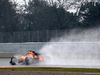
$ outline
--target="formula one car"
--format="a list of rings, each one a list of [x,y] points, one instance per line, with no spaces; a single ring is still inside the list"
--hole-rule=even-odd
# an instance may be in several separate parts
[[[37,63],[44,60],[44,58],[43,57],[39,57],[39,54],[34,51],[30,51],[28,54],[20,56],[21,57],[17,57],[15,56],[11,57],[10,64],[13,65],[18,65],[16,64],[20,63],[28,65],[33,63]]]

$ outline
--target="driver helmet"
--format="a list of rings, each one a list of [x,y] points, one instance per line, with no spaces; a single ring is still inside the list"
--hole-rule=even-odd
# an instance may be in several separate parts
[[[31,51],[28,53],[32,54],[36,52],[31,50],[30,50]]]
[[[35,51],[31,51],[34,53],[35,53]]]

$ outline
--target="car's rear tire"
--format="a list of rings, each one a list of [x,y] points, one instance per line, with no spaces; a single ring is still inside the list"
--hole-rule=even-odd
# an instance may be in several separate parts
[[[28,65],[32,64],[33,62],[33,58],[31,57],[26,57],[25,60],[25,64]]]
[[[18,63],[18,59],[15,57],[11,57],[10,65],[11,64],[12,65],[16,65]]]

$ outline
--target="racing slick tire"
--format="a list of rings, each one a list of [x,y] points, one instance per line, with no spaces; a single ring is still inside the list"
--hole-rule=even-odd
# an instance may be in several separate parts
[[[33,58],[31,57],[26,57],[25,60],[25,64],[28,65],[32,64],[33,62]]]
[[[15,65],[19,62],[18,61],[16,57],[11,57],[10,65],[11,63],[11,65]]]

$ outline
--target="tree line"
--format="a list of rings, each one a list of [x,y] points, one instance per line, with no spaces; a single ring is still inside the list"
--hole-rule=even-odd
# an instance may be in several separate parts
[[[28,5],[23,5],[24,10],[19,10],[15,7],[17,7],[17,3],[12,2],[9,0],[0,0],[0,32],[6,32],[23,31],[28,31],[45,30],[62,30],[66,29],[70,30],[68,29],[81,28],[85,28],[98,27],[100,23],[100,3],[98,2],[90,1],[92,2],[82,2],[79,8],[78,9],[80,10],[75,13],[74,14],[69,12],[66,9],[65,11],[64,5],[59,1],[61,0],[58,0],[59,4],[58,6],[58,3],[54,2],[51,0],[51,3],[44,0],[29,0]]]

